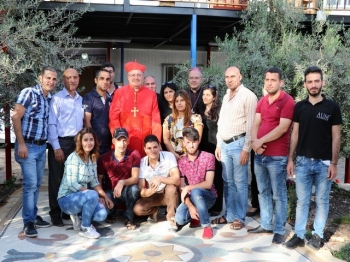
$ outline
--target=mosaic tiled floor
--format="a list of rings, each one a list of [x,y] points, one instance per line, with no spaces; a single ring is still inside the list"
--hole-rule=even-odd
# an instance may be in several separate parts
[[[134,261],[153,262],[188,261],[194,262],[203,261],[211,261],[215,262],[228,261],[262,262],[281,261],[285,262],[292,261],[305,262],[310,260],[302,254],[295,250],[289,250],[280,245],[271,244],[272,234],[247,234],[247,229],[258,226],[258,222],[250,217],[246,221],[246,227],[238,231],[231,230],[228,225],[221,225],[214,228],[214,237],[209,240],[202,240],[202,228],[193,229],[186,226],[177,233],[168,233],[167,224],[163,216],[159,217],[162,221],[155,224],[143,222],[137,230],[129,231],[124,227],[122,217],[114,224],[103,223],[99,224],[94,224],[101,236],[100,238],[95,240],[83,238],[69,225],[61,227],[38,228],[38,238],[28,238],[23,235],[22,228],[21,209],[0,235],[0,258],[1,262],[24,261],[88,261],[129,262]],[[39,199],[39,213],[49,222],[48,209],[48,198],[47,193],[41,191]]]

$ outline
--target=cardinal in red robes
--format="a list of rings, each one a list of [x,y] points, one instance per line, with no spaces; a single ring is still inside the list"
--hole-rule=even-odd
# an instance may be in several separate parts
[[[112,136],[115,129],[121,127],[125,128],[129,135],[129,143],[128,148],[138,150],[142,157],[146,155],[143,148],[143,141],[146,136],[150,134],[156,135],[160,142],[162,129],[160,121],[160,113],[158,107],[157,96],[155,92],[142,85],[143,83],[143,73],[145,72],[146,66],[140,64],[136,62],[129,62],[125,64],[125,69],[128,74],[128,80],[129,84],[117,89],[114,94],[114,97],[110,106],[109,117],[109,126]]]

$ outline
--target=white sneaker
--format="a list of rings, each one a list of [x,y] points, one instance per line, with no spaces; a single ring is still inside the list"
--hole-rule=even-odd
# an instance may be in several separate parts
[[[81,221],[78,216],[79,215],[70,215],[70,217],[73,223],[73,226],[74,230],[79,231],[81,228]]]
[[[90,227],[83,227],[82,225],[79,233],[80,237],[81,236],[92,239],[96,239],[100,237],[100,235],[96,230],[92,224]]]

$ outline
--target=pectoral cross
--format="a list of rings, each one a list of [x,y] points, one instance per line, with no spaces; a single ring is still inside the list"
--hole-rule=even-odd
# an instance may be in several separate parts
[[[130,111],[134,114],[134,117],[136,117],[136,113],[140,111],[137,109],[136,110],[136,106],[133,107],[135,108]]]

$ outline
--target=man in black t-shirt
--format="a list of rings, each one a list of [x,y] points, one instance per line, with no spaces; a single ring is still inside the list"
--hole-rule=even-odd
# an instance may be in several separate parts
[[[339,156],[340,142],[340,132],[342,121],[341,112],[338,104],[326,98],[321,92],[324,85],[322,70],[315,66],[309,66],[304,73],[305,78],[304,85],[308,93],[308,98],[297,103],[295,107],[293,120],[294,122],[290,145],[290,149],[288,159],[287,172],[289,176],[296,175],[296,191],[298,200],[296,210],[295,233],[293,237],[284,245],[288,248],[294,248],[298,246],[305,246],[304,239],[308,217],[310,200],[312,192],[312,186],[315,185],[316,212],[313,227],[312,237],[307,244],[310,248],[317,250],[321,247],[321,240],[328,215],[329,207],[329,197],[332,181],[337,176],[337,164]],[[296,151],[296,166],[294,171],[293,156]]]

